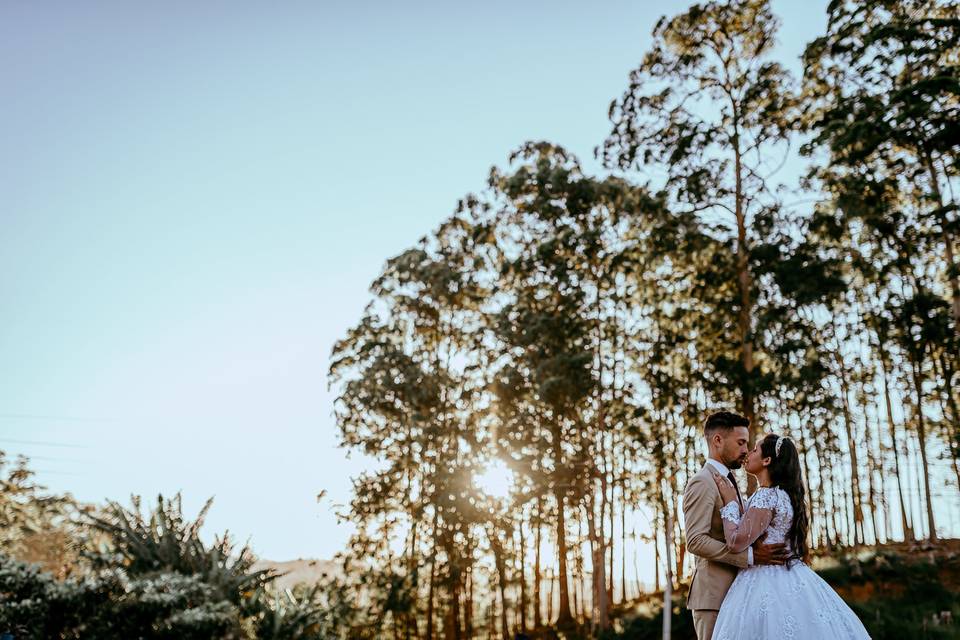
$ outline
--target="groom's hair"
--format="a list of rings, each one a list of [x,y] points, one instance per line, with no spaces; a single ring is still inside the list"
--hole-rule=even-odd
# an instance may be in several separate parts
[[[708,416],[704,425],[704,435],[709,438],[718,430],[722,430],[727,431],[736,427],[749,427],[750,423],[750,419],[735,413],[727,411],[719,411]]]

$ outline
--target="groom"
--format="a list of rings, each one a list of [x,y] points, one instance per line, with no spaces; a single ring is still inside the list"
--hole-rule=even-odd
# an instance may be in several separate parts
[[[761,564],[783,564],[788,556],[784,544],[764,545],[759,541],[742,553],[732,553],[727,550],[720,511],[723,505],[716,483],[711,476],[711,468],[728,478],[738,487],[731,470],[739,469],[747,454],[749,419],[731,412],[721,411],[710,415],[703,426],[708,448],[708,458],[703,468],[689,480],[683,495],[683,510],[687,548],[695,557],[695,568],[687,600],[687,608],[692,610],[695,629],[699,640],[710,640],[721,604],[739,569]],[[743,500],[737,487],[738,500]]]

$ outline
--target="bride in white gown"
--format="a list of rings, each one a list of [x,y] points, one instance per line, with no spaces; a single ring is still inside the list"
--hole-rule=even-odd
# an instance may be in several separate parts
[[[723,600],[712,638],[716,640],[809,639],[861,640],[870,638],[863,624],[832,588],[803,562],[808,550],[806,540],[808,528],[805,494],[797,449],[789,438],[770,434],[762,439],[747,456],[744,469],[757,477],[760,487],[747,502],[745,512],[741,513],[735,489],[728,479],[714,475],[725,505],[721,510],[727,547],[735,553],[744,550],[766,532],[765,544],[786,543],[793,559],[782,566],[761,565],[749,567],[740,571]]]

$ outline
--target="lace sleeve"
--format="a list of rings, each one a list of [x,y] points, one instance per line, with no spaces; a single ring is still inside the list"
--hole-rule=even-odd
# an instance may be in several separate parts
[[[728,505],[721,512],[726,543],[729,550],[733,552],[740,552],[752,545],[769,526],[778,497],[775,491],[760,489],[751,499],[749,509],[738,519],[734,514],[733,509],[727,509]]]
[[[735,525],[739,525],[741,517],[741,514],[739,504],[735,501],[731,501],[720,510],[720,512],[722,519],[729,521]]]
[[[771,510],[775,508],[779,497],[776,489],[772,488],[760,487],[752,497],[749,503],[750,507],[755,507],[759,509],[767,509]]]

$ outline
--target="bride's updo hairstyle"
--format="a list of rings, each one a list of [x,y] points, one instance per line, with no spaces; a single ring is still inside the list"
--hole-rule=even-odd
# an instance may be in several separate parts
[[[807,537],[809,529],[806,500],[806,492],[803,481],[799,454],[792,440],[786,437],[771,434],[764,437],[760,446],[762,457],[772,459],[767,469],[772,484],[786,492],[790,499],[793,510],[793,520],[787,537],[795,557],[806,561],[809,552]]]

